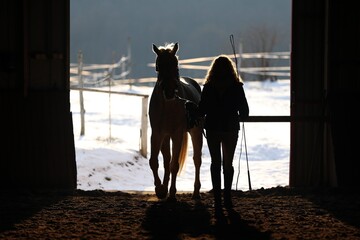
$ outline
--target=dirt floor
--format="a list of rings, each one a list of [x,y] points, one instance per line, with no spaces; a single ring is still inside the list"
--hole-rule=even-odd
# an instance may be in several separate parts
[[[246,192],[238,191],[233,192],[234,207],[231,211],[223,210],[224,215],[216,219],[214,215],[212,194],[208,192],[203,192],[201,201],[195,201],[191,199],[191,193],[178,193],[176,202],[159,201],[153,193],[136,193],[93,191],[77,191],[70,193],[38,192],[4,193],[0,198],[1,203],[0,212],[0,239],[176,239],[325,239],[360,239],[360,195],[359,191],[339,189],[297,190],[279,187]]]

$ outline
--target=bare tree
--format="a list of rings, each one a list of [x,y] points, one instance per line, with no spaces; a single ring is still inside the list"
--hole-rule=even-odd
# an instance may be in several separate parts
[[[273,27],[269,27],[266,23],[250,27],[249,27],[243,37],[244,41],[243,44],[244,52],[271,52],[274,50],[274,46],[278,43],[278,35],[276,29]],[[243,66],[256,67],[270,67],[270,59],[264,58],[256,58],[254,59],[250,59],[244,62]],[[264,80],[270,77],[266,75],[258,75],[258,80]]]

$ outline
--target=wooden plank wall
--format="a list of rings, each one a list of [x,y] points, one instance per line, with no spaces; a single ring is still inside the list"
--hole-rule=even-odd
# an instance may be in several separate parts
[[[328,70],[329,86],[329,104],[331,112],[332,128],[331,128],[334,140],[336,169],[338,184],[344,187],[360,187],[360,168],[358,163],[359,159],[359,141],[360,125],[357,115],[358,115],[360,91],[360,77],[359,73],[360,65],[360,27],[359,12],[355,2],[349,1],[337,1],[331,0],[329,6],[329,50],[329,66]]]
[[[323,98],[324,65],[323,61],[324,55],[324,22],[325,18],[324,5],[324,1],[299,1],[293,0],[292,28],[291,91],[291,116],[297,118],[309,116],[309,120],[303,121],[294,121],[291,125],[291,142],[290,165],[290,186],[307,186],[320,184],[321,178],[320,178],[322,153],[323,148],[322,133],[323,122],[321,120]],[[310,120],[317,117],[318,121]]]
[[[360,185],[359,168],[355,161],[358,159],[356,135],[359,131],[359,125],[355,119],[359,93],[359,76],[355,69],[359,69],[359,59],[360,23],[357,16],[356,6],[348,1],[323,0],[319,1],[305,0],[293,0],[292,27],[291,84],[291,114],[293,119],[305,118],[309,116],[310,121],[292,121],[291,127],[290,176],[290,187],[316,187],[323,186],[327,187],[337,186],[344,187]],[[314,116],[316,120],[310,120]]]
[[[59,91],[52,92],[41,92],[33,93],[23,102],[21,94],[5,93],[1,94],[2,110],[4,114],[0,120],[0,123],[3,128],[3,141],[1,155],[0,167],[3,171],[0,175],[0,181],[5,183],[5,188],[18,189],[76,189],[76,175],[75,152],[71,113],[63,105],[68,101],[67,94]]]
[[[0,70],[0,105],[3,114],[0,120],[0,124],[3,128],[2,134],[3,138],[0,165],[2,172],[0,179],[5,184],[5,188],[16,189],[75,189],[77,180],[72,117],[70,110],[69,67],[69,0],[7,0],[1,2],[0,28],[6,33],[0,41],[0,58],[3,66]]]

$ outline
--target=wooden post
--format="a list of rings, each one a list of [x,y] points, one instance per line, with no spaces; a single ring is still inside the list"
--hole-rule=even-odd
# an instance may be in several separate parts
[[[109,90],[109,94],[108,98],[109,102],[109,140],[107,141],[111,142],[112,140],[112,132],[111,127],[112,123],[111,114],[111,83],[113,78],[114,72],[115,53],[116,52],[113,52],[112,55],[112,65],[114,65],[110,68],[109,69],[108,84]]]
[[[127,50],[128,52],[127,59],[124,63],[124,67],[126,63],[126,68],[128,72],[127,76],[126,76],[130,81],[129,80],[130,90],[132,89],[133,82],[130,78],[131,66],[131,39],[132,38],[128,37],[128,46]]]
[[[241,41],[239,43],[239,55],[238,60],[238,64],[237,68],[238,66],[238,71],[239,75],[240,75],[242,68],[241,70],[242,61],[243,45]]]
[[[82,77],[83,59],[83,55],[81,49],[78,54],[78,75],[79,83],[80,91],[79,89],[80,103],[80,107],[81,125],[80,136],[84,136],[85,132],[85,120],[84,113],[85,115],[84,105],[83,92],[82,90],[84,86]]]
[[[148,96],[144,96],[142,99],[142,109],[141,122],[140,137],[141,141],[140,152],[143,157],[147,158],[147,140],[148,122]]]
[[[111,142],[112,140],[112,135],[111,131],[112,133],[111,127],[112,123],[111,112],[111,81],[112,77],[113,76],[109,77],[108,81],[109,83],[108,88],[109,86],[109,94],[108,98],[109,102],[109,111],[108,109],[109,113],[109,140],[107,141]],[[111,74],[112,76],[112,73]]]

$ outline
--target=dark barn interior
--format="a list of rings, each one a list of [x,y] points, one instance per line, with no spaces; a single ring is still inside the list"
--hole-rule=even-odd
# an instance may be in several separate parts
[[[69,98],[69,10],[70,0],[7,0],[1,2],[0,76],[1,106],[2,114],[0,122],[2,129],[1,157],[0,165],[2,172],[0,179],[8,189],[76,189],[76,169],[75,152]],[[359,91],[359,81],[358,70],[360,66],[360,23],[354,3],[347,1],[313,0],[301,1],[293,0],[292,6],[291,83],[291,116],[290,187],[341,186],[360,186],[357,159],[357,135],[360,126],[355,122]]]
[[[70,111],[69,92],[69,0],[61,1],[54,0],[48,1],[7,0],[0,3],[1,32],[0,49],[0,86],[1,96],[0,105],[2,112],[0,123],[3,128],[4,143],[1,148],[2,153],[0,167],[3,173],[0,178],[6,188],[15,189],[76,189],[76,171],[75,152],[72,127],[72,116]]]

